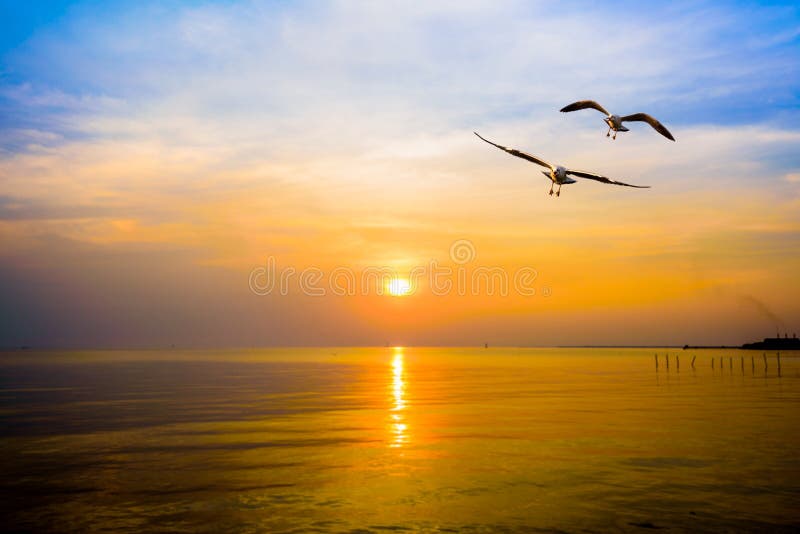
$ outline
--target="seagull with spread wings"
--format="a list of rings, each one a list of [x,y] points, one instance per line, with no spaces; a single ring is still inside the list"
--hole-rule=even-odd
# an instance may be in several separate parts
[[[610,136],[611,131],[614,131],[613,139],[616,139],[617,132],[626,132],[630,130],[621,123],[637,121],[646,122],[658,132],[669,140],[675,141],[674,137],[657,119],[645,113],[637,113],[625,116],[613,115],[609,113],[597,102],[590,100],[585,100],[572,103],[562,108],[560,112],[570,112],[585,109],[595,109],[606,115],[604,121],[609,127],[606,137]]]
[[[556,196],[560,196],[560,190],[562,185],[575,183],[577,182],[568,175],[589,179],[608,184],[639,188],[648,188],[651,186],[639,186],[612,180],[604,176],[583,171],[568,169],[560,165],[555,166],[537,157],[518,150],[502,146],[485,139],[476,132],[474,132],[480,139],[510,154],[541,166],[549,168],[549,171],[542,171],[543,174],[551,180],[551,186],[549,194],[554,195],[553,187],[557,184],[559,189],[555,192]]]

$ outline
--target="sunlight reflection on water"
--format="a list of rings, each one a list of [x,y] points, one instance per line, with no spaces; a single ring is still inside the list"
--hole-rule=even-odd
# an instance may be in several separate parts
[[[408,437],[407,433],[408,427],[405,421],[403,412],[406,408],[406,402],[404,398],[405,391],[404,368],[404,356],[402,347],[394,347],[391,365],[392,370],[391,377],[391,381],[392,399],[393,405],[391,409],[391,424],[393,439],[391,443],[391,447],[401,447],[408,442]]]

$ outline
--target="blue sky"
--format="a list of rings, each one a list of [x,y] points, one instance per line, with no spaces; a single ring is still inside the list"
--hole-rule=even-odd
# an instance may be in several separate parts
[[[352,31],[349,44],[341,39],[334,44],[346,55],[335,59],[347,72],[333,80],[323,70],[311,83],[346,82],[342,88],[374,92],[413,101],[434,87],[432,104],[469,107],[460,113],[472,121],[473,106],[500,92],[501,103],[492,102],[489,112],[499,116],[518,113],[534,105],[534,98],[525,96],[525,84],[556,84],[567,99],[585,96],[584,83],[593,83],[609,99],[614,93],[649,106],[654,115],[668,113],[673,124],[742,124],[771,121],[781,125],[796,124],[800,105],[800,9],[795,3],[681,2],[643,8],[634,1],[600,6],[590,2],[574,2],[556,6],[510,1],[495,9],[479,2],[418,12],[403,18],[400,5],[358,10],[357,3],[319,2],[276,3],[242,2],[53,2],[1,2],[0,47],[5,98],[2,109],[6,128],[58,117],[64,103],[53,99],[43,108],[25,109],[43,93],[59,92],[76,99],[123,98],[130,106],[164,94],[174,84],[225,71],[223,62],[243,59],[241,54],[227,58],[220,41],[264,48],[265,60],[289,78],[295,73],[269,51],[285,53],[287,43],[267,40],[271,28],[295,24],[300,31],[316,32],[335,22],[343,32]],[[214,23],[236,26],[237,35],[208,35],[209,42],[187,42],[180,24],[193,15],[218,19]],[[505,50],[524,55],[515,72],[501,60]],[[398,53],[403,43],[390,43],[393,36],[418,39],[405,53]],[[377,61],[359,60],[362,47],[375,47]],[[326,68],[307,54],[298,58],[309,69]],[[517,32],[542,36],[519,44]],[[431,71],[420,59],[438,61],[440,72]],[[7,93],[24,88],[25,95],[9,101]],[[468,87],[454,84],[448,91],[446,79],[474,84]],[[539,71],[536,65],[547,54],[547,72]],[[394,83],[401,79],[406,91],[398,90]],[[583,39],[589,27],[592,42]],[[392,25],[392,10],[400,12]],[[536,50],[545,41],[548,49]]]

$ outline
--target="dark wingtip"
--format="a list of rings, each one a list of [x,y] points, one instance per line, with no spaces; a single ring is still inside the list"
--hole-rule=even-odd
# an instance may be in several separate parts
[[[483,137],[475,131],[472,132],[477,136],[477,137],[483,141],[493,145],[495,144]],[[497,146],[496,144],[495,146]]]
[[[659,123],[660,128],[656,128],[663,136],[672,141],[676,141],[674,137],[668,129],[661,124]]]

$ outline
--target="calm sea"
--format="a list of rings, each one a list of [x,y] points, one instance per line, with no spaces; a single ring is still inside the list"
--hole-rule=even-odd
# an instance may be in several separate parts
[[[766,354],[731,350],[603,349],[319,348],[228,351],[56,352],[17,352],[0,354],[1,502],[5,530],[76,532],[376,532],[399,531],[461,532],[600,531],[798,531],[800,522],[800,353]]]

